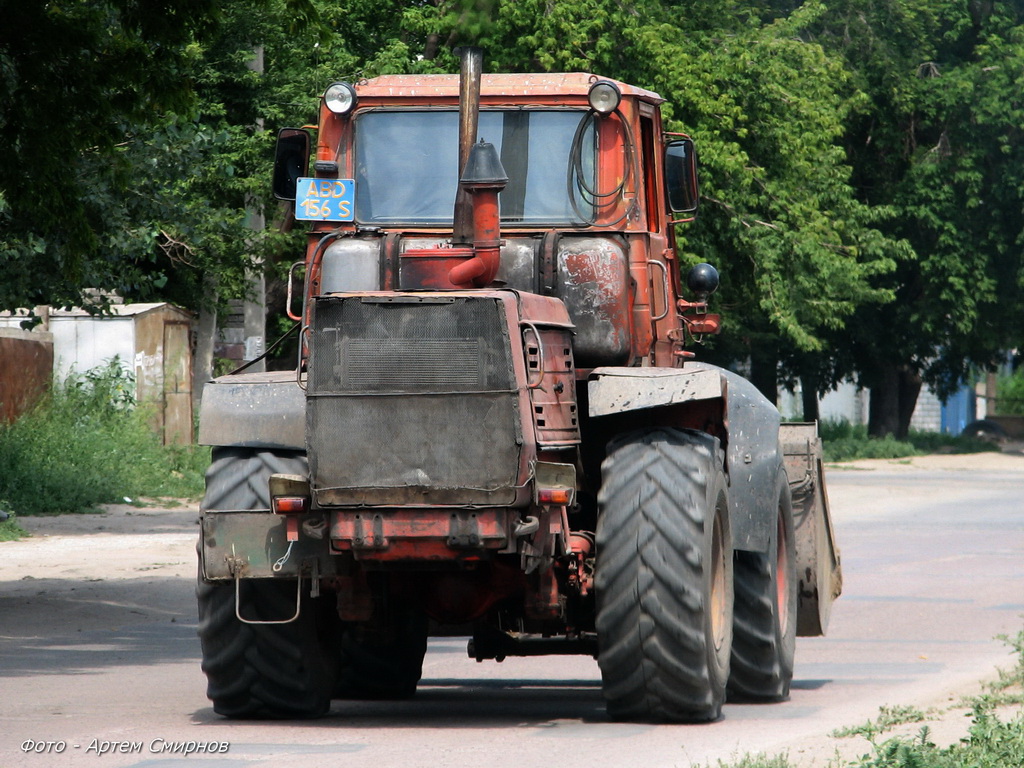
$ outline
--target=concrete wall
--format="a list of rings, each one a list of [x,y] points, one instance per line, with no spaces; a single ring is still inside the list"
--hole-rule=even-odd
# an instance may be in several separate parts
[[[108,364],[116,355],[125,371],[134,373],[135,342],[134,317],[112,317],[101,320],[86,316],[67,316],[51,315],[49,322],[49,331],[53,335],[55,347],[54,376],[55,381],[64,382],[72,372],[82,373]]]

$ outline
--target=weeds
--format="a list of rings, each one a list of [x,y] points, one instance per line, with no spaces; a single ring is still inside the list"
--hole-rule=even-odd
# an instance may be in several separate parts
[[[895,707],[881,706],[879,717],[862,725],[835,730],[831,735],[836,738],[846,738],[857,735],[863,736],[870,741],[877,736],[903,724],[922,722],[926,719],[926,714],[917,708],[908,706],[899,706]]]
[[[203,471],[209,459],[209,450],[187,446],[164,447],[150,425],[151,411],[135,404],[133,379],[116,360],[104,367],[70,377],[64,385],[53,390],[34,409],[9,426],[0,426],[0,497],[9,501],[9,510],[23,515],[93,511],[100,505],[143,496],[195,497],[201,494]]]
[[[989,686],[991,692],[969,700],[971,724],[965,738],[947,747],[939,747],[932,740],[932,731],[924,724],[914,736],[896,736],[879,742],[879,736],[900,725],[923,722],[930,714],[910,706],[882,707],[878,718],[863,725],[832,732],[833,737],[865,736],[872,751],[851,762],[839,762],[842,758],[829,762],[830,768],[914,768],[1020,768],[1024,763],[1024,711],[1018,711],[1012,719],[1001,719],[994,709],[1024,704],[1024,629],[1015,636],[1000,638],[1016,652],[1017,665],[1009,670],[1001,670],[997,681]],[[719,761],[718,768],[794,768],[786,756],[749,755],[734,763]]]
[[[1000,376],[997,385],[997,398],[995,405],[997,414],[1018,415],[1024,414],[1024,369],[1018,368],[1015,372],[1009,375]]]
[[[1024,629],[1013,637],[1002,635],[998,638],[1008,645],[1016,653],[1017,659],[1016,666],[1008,670],[1000,669],[996,680],[988,685],[988,693],[982,696],[979,701],[990,707],[997,707],[1015,705],[1024,705]]]
[[[27,536],[29,533],[19,526],[14,515],[4,518],[0,515],[0,533],[0,542],[17,540]],[[0,500],[0,513],[9,506]]]
[[[792,765],[786,756],[782,755],[769,756],[762,754],[744,756],[739,762],[733,763],[726,763],[720,760],[717,768],[792,768]]]
[[[941,749],[930,741],[930,731],[925,726],[913,739],[895,738],[880,744],[872,743],[873,751],[858,762],[851,764],[851,768],[1019,768],[1024,754],[1024,714],[1009,722],[1002,722],[988,707],[976,705],[972,714],[972,722],[968,736],[956,744]]]

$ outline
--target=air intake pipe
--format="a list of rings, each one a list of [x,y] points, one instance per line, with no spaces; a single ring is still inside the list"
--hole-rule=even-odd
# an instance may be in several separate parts
[[[484,287],[492,283],[497,275],[500,261],[500,224],[498,194],[507,185],[508,179],[494,145],[481,140],[473,146],[460,181],[460,188],[466,190],[472,197],[473,257],[451,269],[449,273],[449,280],[453,285]]]

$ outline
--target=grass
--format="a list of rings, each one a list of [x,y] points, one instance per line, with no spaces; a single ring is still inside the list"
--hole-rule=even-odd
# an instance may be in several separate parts
[[[967,736],[959,742],[948,747],[939,747],[930,740],[930,730],[924,726],[914,738],[896,737],[880,743],[871,739],[872,751],[859,762],[851,764],[851,768],[1019,768],[1024,752],[1024,715],[1019,715],[1013,720],[1003,721],[988,707],[979,701],[973,708],[971,725]]]
[[[999,638],[1016,652],[1017,665],[1009,670],[1000,669],[997,680],[988,686],[988,692],[981,698],[986,705],[991,707],[1014,706],[1024,706],[1024,631],[1020,631],[1015,637],[1003,636]]]
[[[99,505],[144,497],[197,497],[202,494],[203,472],[209,460],[209,449],[190,446],[164,446],[151,426],[151,411],[135,404],[133,381],[115,360],[105,367],[72,377],[62,386],[56,388],[33,409],[12,424],[0,426],[0,497],[6,511],[22,515],[69,513],[96,511]]]
[[[781,755],[772,756],[761,754],[751,756],[749,755],[742,758],[739,762],[727,764],[720,761],[717,768],[793,768],[786,757]]]
[[[883,706],[877,719],[861,725],[836,730],[831,735],[836,738],[847,738],[851,736],[859,735],[872,740],[880,734],[891,730],[897,726],[910,723],[923,722],[926,718],[926,714],[917,708],[907,706],[893,707]]]
[[[895,459],[937,453],[973,453],[997,450],[991,443],[978,439],[954,436],[942,433],[911,431],[906,440],[898,440],[891,435],[883,438],[869,437],[866,426],[850,424],[846,422],[825,421],[818,424],[823,443],[824,459],[829,462],[849,461],[861,459]]]

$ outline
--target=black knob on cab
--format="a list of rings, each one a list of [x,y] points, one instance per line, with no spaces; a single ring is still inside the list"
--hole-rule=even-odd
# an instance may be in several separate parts
[[[720,282],[718,270],[711,265],[706,263],[702,263],[693,267],[688,274],[687,281],[688,288],[695,294],[703,299],[716,291]]]

